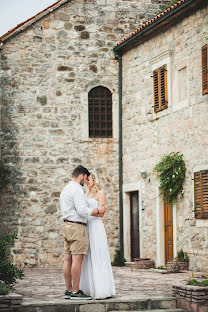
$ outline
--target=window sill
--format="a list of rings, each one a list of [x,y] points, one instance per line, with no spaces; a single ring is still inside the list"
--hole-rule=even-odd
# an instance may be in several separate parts
[[[163,110],[156,113],[154,111],[153,116],[152,120],[153,118],[153,122],[154,120],[158,120],[160,118],[168,115],[170,111],[168,108],[167,106],[167,108]]]
[[[79,139],[79,141],[80,143],[89,142],[107,143],[118,143],[118,138],[95,138],[83,137]]]

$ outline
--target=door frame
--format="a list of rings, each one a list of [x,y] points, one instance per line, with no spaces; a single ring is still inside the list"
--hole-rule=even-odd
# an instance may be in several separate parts
[[[164,203],[162,197],[160,196],[159,185],[157,185],[156,190],[156,229],[157,249],[157,255],[156,266],[164,266],[165,264],[165,241],[164,220]],[[173,254],[174,259],[177,255],[177,209],[176,204],[173,204]]]
[[[139,203],[139,220],[140,246],[140,256],[142,259],[143,255],[143,247],[142,240],[143,242],[142,235],[143,235],[142,230],[142,201],[144,197],[142,196],[143,192],[143,188],[141,184],[141,183],[136,182],[138,183],[124,184],[123,187],[123,223],[124,243],[124,255],[125,259],[129,262],[131,262],[131,217],[130,196],[130,192],[138,191]]]

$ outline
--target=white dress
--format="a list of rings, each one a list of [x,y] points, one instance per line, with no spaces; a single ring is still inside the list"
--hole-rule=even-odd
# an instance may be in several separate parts
[[[97,217],[90,216],[88,218],[87,227],[89,239],[89,247],[87,255],[85,255],[83,260],[82,267],[80,282],[80,288],[86,295],[90,295],[95,299],[103,299],[115,295],[115,287],[112,270],[105,228],[101,218]],[[89,198],[88,201],[90,208],[98,208],[98,201],[94,198]]]

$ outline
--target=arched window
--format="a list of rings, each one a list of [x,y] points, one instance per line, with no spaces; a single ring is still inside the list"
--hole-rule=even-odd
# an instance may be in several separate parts
[[[99,86],[90,90],[89,95],[88,93],[89,113],[89,137],[112,137],[112,94],[110,90],[105,87]]]

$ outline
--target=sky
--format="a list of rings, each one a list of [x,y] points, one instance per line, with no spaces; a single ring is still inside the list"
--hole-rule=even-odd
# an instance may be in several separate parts
[[[26,20],[40,11],[44,9],[57,1],[58,0],[0,0],[0,36],[4,34],[12,28],[16,26],[18,24]]]

